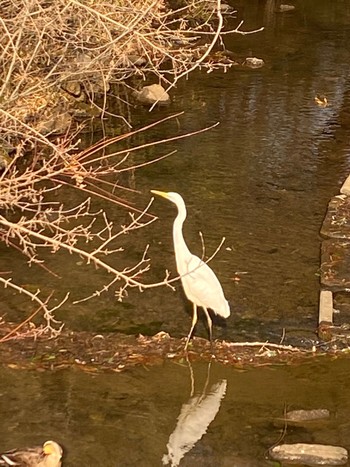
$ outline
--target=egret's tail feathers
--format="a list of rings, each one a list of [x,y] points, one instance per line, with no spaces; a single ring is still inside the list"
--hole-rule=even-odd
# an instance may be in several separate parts
[[[224,318],[228,318],[230,315],[230,308],[229,304],[227,300],[225,300],[224,304],[219,308],[221,309],[215,310],[215,312],[216,314]]]

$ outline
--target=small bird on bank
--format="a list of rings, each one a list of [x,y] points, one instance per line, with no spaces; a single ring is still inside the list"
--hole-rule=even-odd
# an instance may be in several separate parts
[[[0,466],[36,467],[61,467],[61,460],[63,452],[62,447],[54,441],[45,441],[44,446],[39,446],[21,449],[16,449],[0,454]]]
[[[187,349],[191,336],[198,319],[197,311],[197,307],[202,307],[205,313],[207,320],[210,340],[212,340],[212,321],[208,309],[210,309],[216,314],[224,318],[228,318],[230,314],[230,309],[229,304],[225,297],[221,284],[212,269],[201,259],[189,251],[183,236],[183,224],[186,218],[187,214],[185,203],[180,194],[173,192],[164,192],[155,190],[151,190],[152,193],[165,198],[172,202],[177,206],[178,214],[173,224],[173,238],[175,255],[177,270],[181,278],[182,285],[187,298],[193,303],[193,315],[191,327],[185,345],[185,351]]]

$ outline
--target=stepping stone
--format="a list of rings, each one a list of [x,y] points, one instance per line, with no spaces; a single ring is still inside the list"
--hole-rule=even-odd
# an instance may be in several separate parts
[[[294,463],[298,463],[313,466],[321,465],[330,466],[345,465],[348,460],[348,453],[346,449],[341,447],[328,445],[314,444],[297,443],[295,444],[287,444],[276,446],[270,449],[269,452],[272,459],[279,461]]]
[[[321,249],[321,269],[320,271],[321,275],[320,279],[322,285],[334,291],[350,291],[350,240],[330,239],[322,242]]]
[[[328,209],[320,232],[322,236],[330,238],[339,238],[350,239],[350,197],[343,195],[339,195],[332,198],[328,205]]]

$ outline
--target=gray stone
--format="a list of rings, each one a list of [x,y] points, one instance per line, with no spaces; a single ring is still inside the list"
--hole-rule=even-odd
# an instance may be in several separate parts
[[[287,412],[286,417],[289,423],[290,421],[297,422],[305,422],[323,419],[328,418],[330,417],[330,413],[329,410],[325,409],[314,409],[310,410],[295,410]]]
[[[264,64],[265,64],[263,59],[261,59],[254,57],[247,57],[243,63],[244,66],[251,68],[260,68],[264,66]]]
[[[270,449],[269,452],[272,459],[292,463],[299,463],[307,465],[322,465],[327,466],[346,465],[348,458],[348,453],[346,449],[341,447],[328,445],[314,444],[297,443],[295,444],[287,444],[276,446]]]
[[[281,4],[279,8],[279,11],[284,12],[292,11],[295,10],[295,6],[287,4]]]
[[[134,94],[138,101],[143,104],[148,105],[158,104],[159,105],[166,105],[170,103],[170,96],[161,85],[157,84],[147,86],[143,87],[141,91],[135,91]]]

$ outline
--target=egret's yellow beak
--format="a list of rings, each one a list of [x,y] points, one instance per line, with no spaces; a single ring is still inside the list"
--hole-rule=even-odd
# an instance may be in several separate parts
[[[151,193],[158,195],[167,199],[169,198],[168,193],[166,192],[155,190],[151,190]]]

